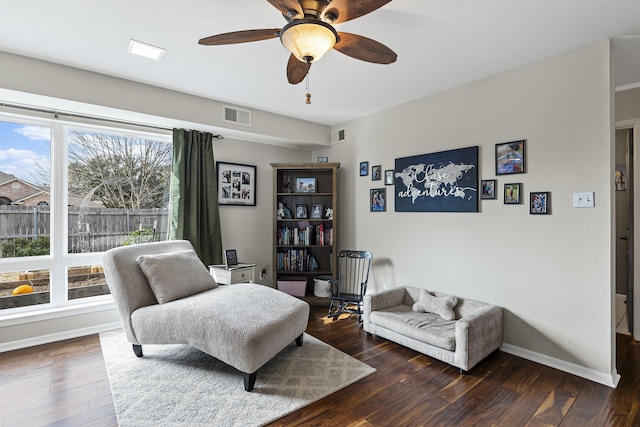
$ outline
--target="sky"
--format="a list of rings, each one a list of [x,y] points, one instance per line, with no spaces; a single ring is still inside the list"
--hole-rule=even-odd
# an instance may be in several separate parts
[[[42,169],[50,171],[50,154],[51,132],[50,128],[45,127],[0,121],[0,172],[11,174],[25,181],[36,184],[44,184],[36,176]]]

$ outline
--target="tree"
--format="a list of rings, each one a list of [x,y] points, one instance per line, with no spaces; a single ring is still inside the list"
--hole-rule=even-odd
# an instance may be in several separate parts
[[[71,131],[68,135],[68,165],[69,193],[81,197],[87,196],[99,201],[105,208],[145,209],[165,207],[171,166],[172,145],[164,142],[114,135],[87,132]]]

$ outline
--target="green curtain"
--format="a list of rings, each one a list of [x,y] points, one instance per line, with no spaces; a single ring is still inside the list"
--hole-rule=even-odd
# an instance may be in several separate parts
[[[180,129],[173,129],[173,159],[170,189],[169,224],[169,240],[182,239],[190,241],[204,265],[222,264],[222,246],[218,205],[216,172],[213,149],[213,137],[211,133]]]

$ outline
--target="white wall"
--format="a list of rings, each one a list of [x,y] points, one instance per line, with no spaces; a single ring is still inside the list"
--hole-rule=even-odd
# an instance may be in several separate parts
[[[613,331],[612,284],[612,122],[610,42],[604,41],[347,123],[348,141],[313,153],[342,163],[341,188],[342,224],[340,247],[371,250],[375,258],[390,258],[394,263],[397,285],[413,285],[495,303],[504,307],[504,349],[610,385],[617,380],[615,372],[615,335]],[[395,158],[465,147],[479,145],[479,176],[483,179],[498,179],[498,200],[481,200],[480,213],[394,213],[393,187],[389,186],[387,213],[369,213],[369,189],[384,186],[382,182],[358,176],[358,163],[364,161],[393,170]],[[495,143],[526,139],[526,174],[496,177],[494,160]],[[530,191],[550,191],[552,215],[530,215],[527,202]],[[522,182],[524,204],[503,205],[503,183]],[[572,192],[595,191],[595,209],[572,208]]]

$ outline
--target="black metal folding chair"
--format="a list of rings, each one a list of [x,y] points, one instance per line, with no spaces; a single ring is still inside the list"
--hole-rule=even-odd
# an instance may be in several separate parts
[[[354,314],[358,314],[358,321],[362,322],[362,310],[363,298],[366,293],[369,273],[371,262],[373,257],[369,251],[347,250],[339,251],[338,260],[338,272],[337,279],[332,282],[332,292],[330,306],[327,318],[333,318],[334,322],[343,313]]]

